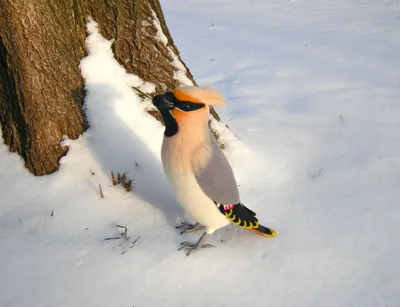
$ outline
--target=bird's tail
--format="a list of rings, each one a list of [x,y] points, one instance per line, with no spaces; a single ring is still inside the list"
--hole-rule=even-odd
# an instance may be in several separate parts
[[[256,233],[266,237],[272,237],[276,236],[277,232],[274,229],[263,226],[259,224],[257,228],[252,228],[248,229]]]

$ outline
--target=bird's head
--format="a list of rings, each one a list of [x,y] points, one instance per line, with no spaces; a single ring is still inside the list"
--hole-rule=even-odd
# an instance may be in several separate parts
[[[227,104],[223,96],[217,91],[211,88],[190,86],[178,88],[164,94],[155,96],[153,99],[153,103],[161,113],[163,117],[166,129],[165,132],[165,136],[172,136],[178,133],[179,129],[187,126],[191,127],[198,126],[203,126],[208,123],[209,113],[209,106],[223,107]]]

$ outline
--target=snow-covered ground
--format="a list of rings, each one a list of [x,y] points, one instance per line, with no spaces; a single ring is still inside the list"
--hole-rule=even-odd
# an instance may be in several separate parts
[[[356,0],[285,1],[279,0],[163,0],[162,4],[168,25],[182,56],[200,85],[210,85],[220,90],[228,99],[228,108],[218,111],[240,142],[232,142],[227,153],[238,179],[243,202],[257,212],[262,222],[278,231],[278,237],[268,239],[231,226],[221,230],[207,240],[217,248],[198,251],[189,257],[177,250],[182,239],[196,240],[200,234],[180,236],[174,226],[187,218],[169,191],[162,169],[159,156],[163,127],[139,108],[139,100],[129,86],[152,87],[125,73],[113,59],[108,43],[98,35],[94,24],[90,24],[90,55],[80,64],[88,91],[86,105],[91,127],[78,141],[64,141],[72,149],[62,161],[61,171],[49,176],[37,178],[26,172],[19,157],[0,144],[0,307],[51,306],[130,306],[198,306],[345,307],[400,307],[400,1]],[[132,192],[126,193],[121,186],[111,186],[110,171],[119,172],[129,171],[128,176],[134,180]],[[129,240],[103,240],[121,233],[116,224],[127,225]],[[103,189],[104,199],[99,196],[99,183]]]

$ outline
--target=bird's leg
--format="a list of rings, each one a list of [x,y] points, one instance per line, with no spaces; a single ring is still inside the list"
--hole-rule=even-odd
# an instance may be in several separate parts
[[[178,249],[180,250],[183,249],[188,250],[187,254],[186,255],[188,256],[193,252],[201,248],[207,248],[214,247],[213,245],[209,244],[202,245],[208,235],[207,232],[204,232],[200,238],[197,242],[198,243],[190,243],[186,241],[181,243],[182,246]]]
[[[180,228],[184,228],[183,229],[180,233],[180,234],[193,232],[196,231],[200,230],[204,230],[206,227],[197,222],[195,225],[186,222],[182,222],[181,225],[174,227],[178,229]]]

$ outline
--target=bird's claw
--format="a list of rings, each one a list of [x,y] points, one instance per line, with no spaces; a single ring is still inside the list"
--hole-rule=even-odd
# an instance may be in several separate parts
[[[187,249],[196,247],[197,245],[198,244],[194,244],[187,241],[182,242],[179,244],[183,245],[179,248],[179,250],[183,249]]]
[[[191,243],[187,241],[185,241],[180,243],[182,246],[177,250],[186,250],[188,251],[186,255],[187,256],[188,256],[195,251],[196,251],[202,248],[207,248],[216,247],[213,245],[209,244],[201,245],[200,247],[199,243]]]
[[[178,229],[183,228],[183,229],[180,233],[180,234],[194,232],[194,231],[203,230],[205,229],[205,226],[201,225],[200,223],[192,224],[186,222],[182,222],[181,225],[176,226],[175,228]]]

